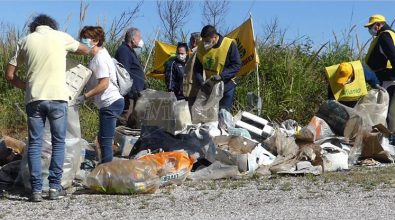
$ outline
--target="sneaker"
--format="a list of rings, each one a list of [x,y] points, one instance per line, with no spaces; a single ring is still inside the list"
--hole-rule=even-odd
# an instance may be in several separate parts
[[[52,187],[49,191],[49,199],[52,200],[57,200],[62,198],[66,196],[66,190],[65,192],[62,188],[58,190],[56,189],[52,189]]]
[[[29,201],[34,202],[41,202],[43,200],[42,195],[42,193],[40,192],[33,192],[30,197],[29,200]]]

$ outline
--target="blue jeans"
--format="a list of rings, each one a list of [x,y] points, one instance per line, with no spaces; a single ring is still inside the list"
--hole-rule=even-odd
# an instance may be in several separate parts
[[[67,125],[67,102],[63,101],[37,101],[27,104],[26,109],[28,117],[28,134],[29,138],[28,143],[28,162],[30,173],[32,192],[42,192],[42,165],[41,158],[43,137],[43,133],[46,119],[48,118],[50,126],[52,147],[52,153],[50,162],[48,179],[50,188],[59,189],[61,188],[61,181],[63,170],[63,166],[65,154],[65,140]]]
[[[113,152],[112,147],[116,124],[117,119],[122,112],[124,108],[124,99],[120,98],[109,106],[99,109],[99,130],[98,139],[101,149],[101,163],[111,162],[113,158]]]
[[[223,96],[219,103],[219,108],[227,110],[230,113],[233,105],[234,97],[236,90],[236,85],[232,82],[228,82],[226,86],[225,84]]]

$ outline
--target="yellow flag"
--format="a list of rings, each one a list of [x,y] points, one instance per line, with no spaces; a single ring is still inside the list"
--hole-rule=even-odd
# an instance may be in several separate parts
[[[153,65],[153,69],[149,74],[148,72],[147,76],[162,80],[164,80],[165,69],[165,65],[168,60],[175,56],[176,52],[176,46],[164,43],[157,41],[155,41],[155,47]]]
[[[259,58],[256,50],[253,29],[252,18],[250,18],[237,28],[228,34],[227,37],[234,39],[237,45],[240,55],[242,63],[242,66],[240,70],[237,75],[240,77],[245,75],[256,69],[256,65],[259,64]]]
[[[252,18],[250,18],[237,28],[225,36],[235,40],[241,58],[242,64],[241,68],[237,75],[240,77],[246,75],[251,72],[255,70],[257,64],[259,64],[259,58],[256,49],[254,37]],[[176,46],[159,42],[160,41],[155,41],[155,51],[154,56],[153,71],[147,74],[148,76],[159,79],[164,80],[165,67],[164,66],[166,62],[176,54]]]

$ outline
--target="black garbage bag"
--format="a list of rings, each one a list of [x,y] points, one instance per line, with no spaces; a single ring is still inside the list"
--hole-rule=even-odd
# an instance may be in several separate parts
[[[337,101],[332,100],[328,100],[320,106],[316,116],[322,119],[329,125],[336,135],[343,136],[350,139],[354,139],[362,126],[362,118],[358,112],[354,109],[341,104]]]
[[[162,128],[155,126],[142,126],[141,133],[140,137],[134,145],[129,156],[131,157],[144,150],[148,150],[155,151],[161,149],[166,152],[178,150],[184,150],[190,155],[195,153],[199,153],[199,159],[204,158],[204,152],[202,146],[206,145],[193,133],[189,134],[183,134],[173,135],[167,132]]]
[[[21,160],[18,160],[11,162],[0,168],[0,189],[5,189],[14,185],[15,180],[16,180],[19,173]]]

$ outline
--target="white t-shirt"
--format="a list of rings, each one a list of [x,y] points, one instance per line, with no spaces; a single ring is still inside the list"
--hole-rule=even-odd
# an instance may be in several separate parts
[[[101,108],[107,107],[122,97],[117,87],[112,82],[117,82],[116,75],[116,68],[114,63],[111,57],[106,49],[102,48],[92,59],[89,64],[89,68],[91,69],[93,73],[87,85],[87,89],[90,90],[94,88],[98,83],[98,79],[105,78],[110,76],[109,85],[107,89],[101,93],[93,97],[95,105],[100,109]]]

